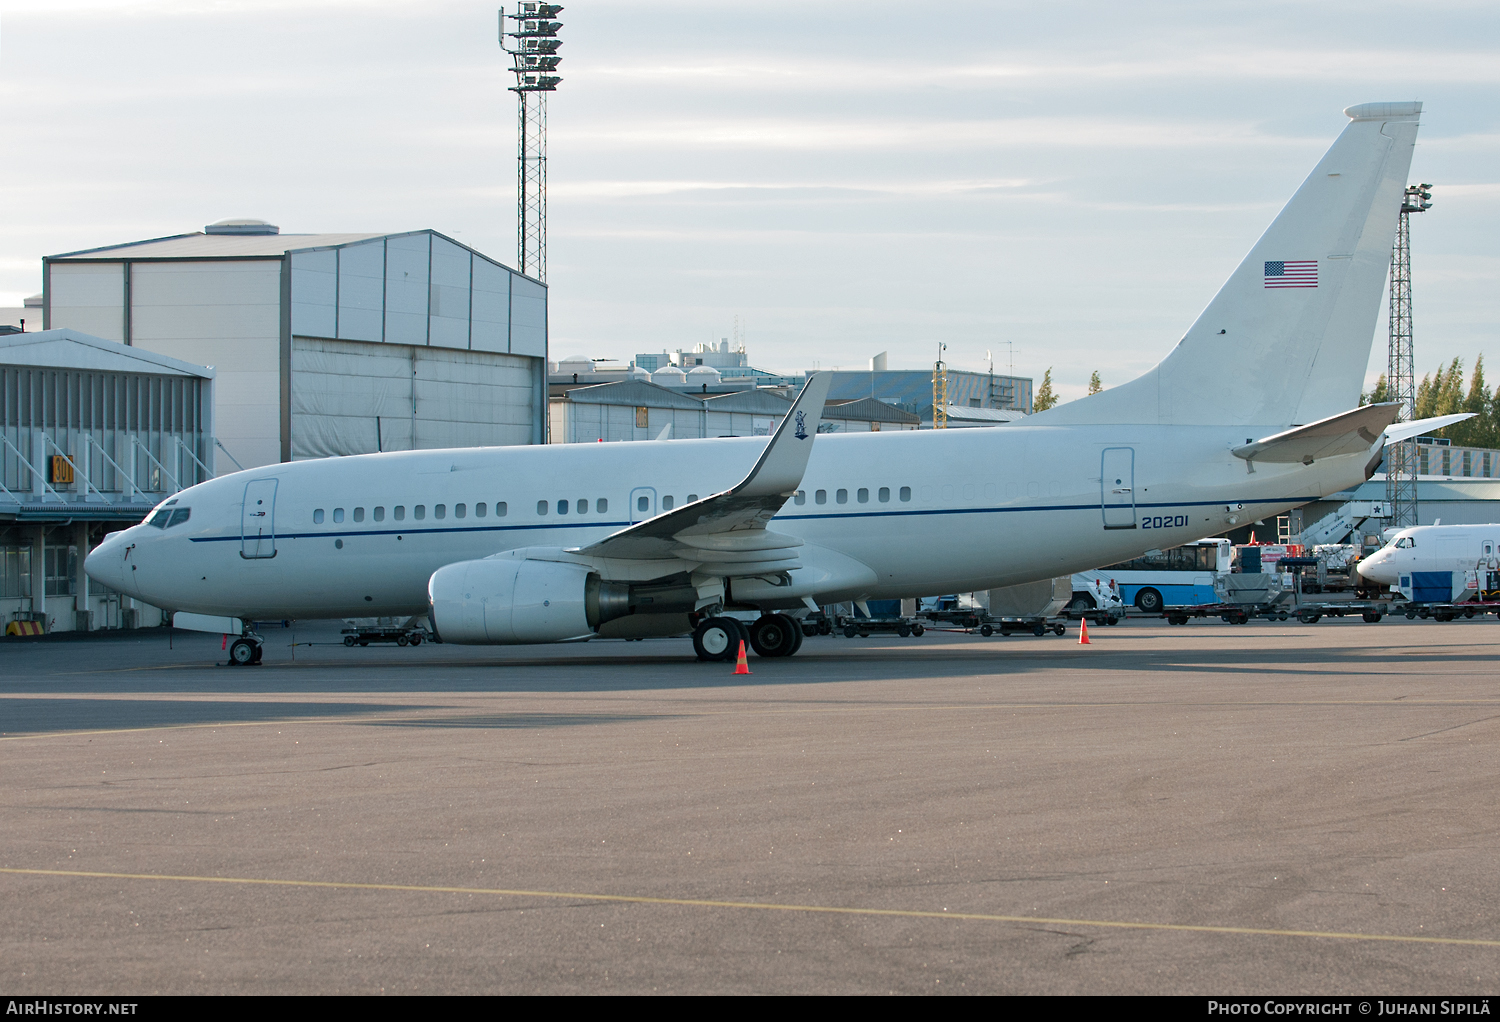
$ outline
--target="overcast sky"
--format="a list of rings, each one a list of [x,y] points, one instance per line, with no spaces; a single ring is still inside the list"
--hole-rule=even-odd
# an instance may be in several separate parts
[[[1500,4],[1287,2],[831,2],[796,4],[583,0],[563,12],[563,87],[550,101],[551,354],[618,358],[730,336],[738,315],[754,363],[775,370],[861,366],[885,349],[893,367],[929,366],[941,341],[954,367],[983,368],[985,351],[1037,380],[1049,365],[1064,397],[1080,396],[1092,369],[1113,385],[1141,373],[1170,349],[1345,124],[1342,107],[1363,101],[1420,99],[1426,104],[1412,179],[1434,182],[1434,207],[1413,226],[1418,374],[1455,356],[1500,355]],[[40,291],[42,255],[194,230],[225,216],[265,217],[287,232],[440,230],[506,263],[515,263],[515,99],[495,37],[495,3],[316,0],[0,0],[0,189],[0,306]],[[1372,354],[1370,380],[1385,365],[1383,318]]]

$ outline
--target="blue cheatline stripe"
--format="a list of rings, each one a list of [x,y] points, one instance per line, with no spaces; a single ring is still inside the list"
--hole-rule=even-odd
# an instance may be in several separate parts
[[[266,539],[333,538],[366,537],[388,535],[412,536],[416,535],[591,528],[622,528],[636,523],[626,521],[590,522],[577,521],[518,525],[366,530],[287,533],[276,533]],[[828,519],[900,517],[1071,511],[1100,511],[1101,504],[1043,506],[833,512],[813,514],[778,514],[775,519],[785,521]],[[1133,505],[1136,510],[1155,508],[1207,507],[1233,503],[1244,503],[1248,507],[1258,504],[1301,503],[1321,499],[1315,495],[1274,499],[1238,500],[1231,498],[1211,501],[1146,503]],[[215,537],[191,537],[191,542],[239,542],[243,537],[239,534]],[[1111,505],[1110,509],[1126,509],[1132,505]]]

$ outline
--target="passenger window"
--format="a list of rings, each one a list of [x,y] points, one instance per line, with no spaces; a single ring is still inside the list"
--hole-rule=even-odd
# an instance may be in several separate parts
[[[587,499],[581,499],[576,502],[577,513],[582,514],[587,514],[589,509],[589,503]]]
[[[819,488],[814,494],[815,503],[821,505],[827,503],[827,491]]]
[[[544,516],[548,514],[548,502],[545,500],[538,500],[536,508],[536,513],[540,516]]]
[[[446,516],[446,506],[443,504],[434,505],[434,519],[444,519]]]
[[[404,506],[395,506],[393,509],[393,517],[395,521],[401,521],[405,519],[405,510]]]
[[[887,487],[881,487],[878,492],[878,498],[881,503],[889,502],[890,498],[890,489]]]
[[[480,502],[475,505],[475,515],[479,518],[483,518],[487,516],[487,506],[485,502]]]
[[[599,498],[596,502],[595,509],[597,513],[603,514],[608,511],[608,502],[606,498]]]
[[[373,520],[376,522],[382,522],[385,517],[385,510],[383,506],[378,506],[373,509]]]
[[[560,515],[565,515],[569,513],[569,502],[566,500],[559,500],[557,503],[557,513]]]
[[[797,505],[805,505],[806,501],[806,494],[804,490],[796,490],[793,496],[794,503]]]
[[[454,506],[454,516],[458,519],[462,519],[466,517],[466,505],[461,503]]]
[[[325,510],[320,508],[313,511],[313,520],[315,524],[323,524],[325,517]]]
[[[353,512],[353,522],[363,522],[365,517],[365,509],[361,507],[356,507]]]
[[[649,497],[645,496],[640,496],[637,502],[638,512],[647,512],[649,509]]]
[[[508,513],[508,506],[507,502],[496,502],[495,507],[495,513],[496,517],[505,517]]]
[[[333,522],[340,523],[344,520],[344,508],[336,508],[333,512]]]
[[[663,510],[671,510],[674,506],[674,497],[671,495],[664,495],[662,498],[662,506]]]
[[[869,501],[869,490],[866,488],[859,488],[856,493],[857,502],[866,503]]]
[[[902,486],[899,491],[899,497],[902,502],[910,502],[912,492],[910,486]]]
[[[840,488],[836,491],[835,498],[837,504],[846,504],[848,500],[848,490]]]
[[[176,526],[189,520],[191,512],[190,508],[180,507],[173,511],[168,526]]]
[[[686,499],[689,503],[697,501],[699,498],[699,496],[695,494],[689,494]]]
[[[415,520],[424,520],[426,516],[426,510],[424,505],[416,505],[413,509],[413,516]]]

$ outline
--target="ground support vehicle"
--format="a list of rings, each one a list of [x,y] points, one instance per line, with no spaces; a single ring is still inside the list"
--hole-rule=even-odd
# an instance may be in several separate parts
[[[1445,622],[1451,621],[1460,617],[1467,618],[1493,613],[1500,617],[1500,601],[1483,601],[1478,602],[1439,604],[1435,603],[1410,603],[1397,604],[1392,607],[1392,613],[1404,613],[1408,619],[1422,618]]]
[[[986,619],[981,621],[975,630],[987,637],[997,632],[1003,637],[1022,632],[1028,632],[1039,637],[1046,635],[1049,631],[1058,636],[1066,634],[1069,621],[1068,617],[990,617],[986,614]],[[1110,617],[1105,619],[1108,623],[1113,624],[1119,619]]]
[[[1188,607],[1171,608],[1159,615],[1171,625],[1185,625],[1190,619],[1217,617],[1225,623],[1243,624],[1255,617],[1264,617],[1268,620],[1287,620],[1289,616],[1285,610],[1267,606],[1237,603],[1222,603]]]
[[[386,643],[393,643],[399,646],[418,646],[424,641],[432,641],[432,634],[424,627],[407,624],[399,625],[391,623],[367,623],[355,620],[345,620],[346,627],[341,630],[343,644],[347,647]]]
[[[876,632],[894,633],[901,637],[920,636],[925,633],[926,627],[919,619],[897,615],[868,617],[842,616],[835,618],[834,629],[840,631],[846,638],[867,637]]]

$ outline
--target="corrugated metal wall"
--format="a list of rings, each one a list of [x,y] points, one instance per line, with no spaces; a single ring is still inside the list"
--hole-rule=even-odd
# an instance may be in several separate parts
[[[37,470],[46,471],[37,460],[62,452],[77,466],[74,485],[65,489],[84,492],[83,476],[104,494],[126,492],[127,482],[100,452],[100,446],[123,471],[134,474],[135,486],[152,494],[174,489],[162,475],[163,469],[185,487],[204,480],[207,476],[178,445],[179,440],[199,460],[208,464],[207,438],[203,434],[202,380],[195,378],[0,365],[0,427],[10,444],[0,446],[0,482],[14,493],[33,492],[34,480],[17,453],[17,449]],[[43,435],[57,447],[38,442]]]
[[[292,357],[292,458],[299,459],[413,449],[528,444],[532,440],[539,361],[528,357],[438,348],[294,337]]]

